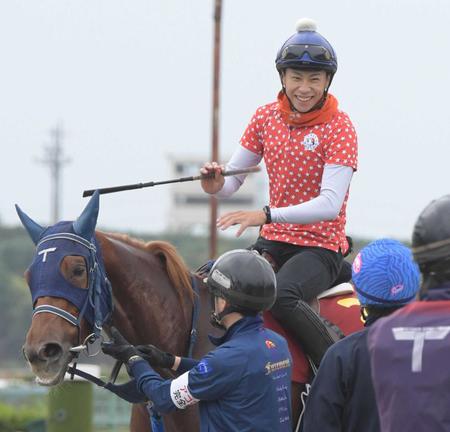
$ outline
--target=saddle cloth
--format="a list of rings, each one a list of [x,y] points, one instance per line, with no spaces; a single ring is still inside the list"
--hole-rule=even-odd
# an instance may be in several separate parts
[[[364,326],[360,313],[360,305],[350,283],[342,283],[325,291],[318,297],[319,307],[318,313],[325,318],[339,327],[345,335],[361,330]],[[287,341],[293,359],[292,380],[298,383],[308,383],[311,379],[311,372],[309,363],[301,347],[289,331],[284,329],[278,321],[273,316],[269,310],[264,313],[264,323],[266,327],[282,335]]]

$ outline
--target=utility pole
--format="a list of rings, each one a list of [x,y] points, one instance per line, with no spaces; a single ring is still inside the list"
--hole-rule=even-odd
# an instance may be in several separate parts
[[[51,141],[51,145],[45,147],[45,154],[43,159],[39,160],[39,162],[50,167],[51,179],[51,210],[52,218],[51,223],[55,223],[59,221],[60,217],[60,202],[61,180],[61,173],[63,165],[69,163],[70,159],[63,157],[63,148],[62,148],[63,132],[62,127],[59,123],[56,127],[50,130]]]
[[[218,161],[219,157],[219,120],[220,112],[219,108],[220,86],[220,62],[221,40],[221,26],[222,4],[222,0],[215,0],[214,19],[214,52],[213,75],[213,96],[212,119],[212,161]],[[210,259],[215,259],[217,252],[217,228],[216,224],[217,214],[217,200],[213,195],[210,199],[210,230],[209,253]]]

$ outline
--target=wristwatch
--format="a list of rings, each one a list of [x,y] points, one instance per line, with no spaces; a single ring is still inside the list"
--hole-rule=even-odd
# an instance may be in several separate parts
[[[270,207],[267,205],[263,207],[263,210],[265,214],[266,218],[265,224],[269,224],[272,223],[271,212]]]

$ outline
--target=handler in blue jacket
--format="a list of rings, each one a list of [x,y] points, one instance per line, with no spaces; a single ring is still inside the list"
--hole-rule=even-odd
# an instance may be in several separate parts
[[[357,295],[362,307],[362,315],[365,320],[366,329],[348,336],[334,344],[327,350],[311,388],[310,394],[307,400],[303,422],[303,432],[380,432],[380,426],[374,390],[372,383],[370,359],[367,343],[368,327],[380,318],[389,315],[414,299],[419,289],[419,270],[413,259],[411,251],[397,240],[381,239],[371,243],[361,250],[354,260],[352,267],[352,277]]]
[[[159,413],[166,413],[199,403],[201,431],[256,431],[260,432],[291,431],[291,357],[285,339],[276,333],[264,328],[260,312],[271,307],[276,297],[276,279],[270,264],[255,252],[246,250],[234,250],[224,254],[215,263],[207,279],[207,284],[214,302],[214,311],[212,315],[215,324],[227,329],[223,337],[211,339],[218,346],[198,362],[191,359],[177,357],[160,351],[154,347],[135,347],[129,344],[117,330],[112,329],[112,343],[103,345],[104,352],[126,363],[129,372],[136,380],[138,389],[150,399]],[[183,374],[172,380],[166,380],[153,370],[147,360],[154,366],[169,367]]]

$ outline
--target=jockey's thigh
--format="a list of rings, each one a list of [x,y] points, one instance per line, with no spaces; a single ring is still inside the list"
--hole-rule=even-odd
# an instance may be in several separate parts
[[[259,237],[255,243],[251,247],[251,249],[256,249],[259,253],[268,252],[272,258],[276,263],[279,268],[280,268],[292,257],[301,251],[304,247],[284,242],[269,240],[262,237]]]
[[[294,308],[298,300],[302,300],[308,302],[319,295],[322,292],[331,287],[339,274],[343,261],[343,257],[341,253],[332,251],[324,248],[312,247],[304,247],[299,250],[299,252],[286,261],[277,274],[277,305],[283,307],[290,306]]]

